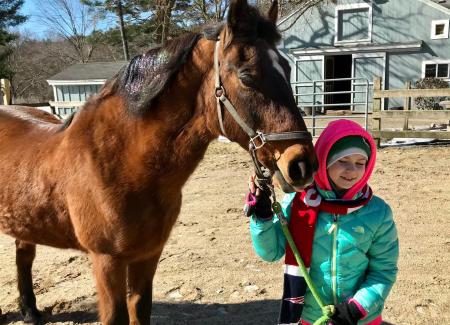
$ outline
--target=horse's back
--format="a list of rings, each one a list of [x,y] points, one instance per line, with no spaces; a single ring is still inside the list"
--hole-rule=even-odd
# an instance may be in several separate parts
[[[63,122],[53,115],[45,111],[32,107],[9,105],[11,106],[0,106],[0,140],[6,147],[8,144],[23,143],[28,142],[28,146],[32,146],[35,143],[50,137],[60,129]]]
[[[21,121],[26,122],[38,124],[61,124],[62,122],[58,118],[51,114],[43,110],[32,107],[13,105],[4,106],[6,105],[0,105],[0,123],[3,116],[3,118],[7,117],[14,118]]]
[[[64,187],[62,183],[67,176],[64,172],[66,163],[59,155],[63,155],[60,149],[62,122],[51,114],[31,107],[6,106],[0,106],[0,185],[0,232],[28,242],[65,248],[70,247],[79,249],[64,201]]]

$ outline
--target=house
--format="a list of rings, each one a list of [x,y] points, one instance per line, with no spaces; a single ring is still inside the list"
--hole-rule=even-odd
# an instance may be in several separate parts
[[[116,62],[96,62],[73,65],[46,80],[53,87],[54,101],[49,104],[54,107],[57,114],[64,117],[76,111],[77,108],[83,105],[90,95],[97,93],[102,86],[107,80],[115,75],[127,62],[122,61]]]
[[[279,48],[289,61],[292,69],[291,80],[299,107],[311,106],[324,107],[328,109],[349,109],[357,111],[365,111],[366,103],[371,101],[374,76],[382,76],[382,89],[393,89],[404,88],[407,81],[416,81],[423,77],[436,77],[450,81],[450,41],[449,36],[450,0],[336,0],[335,3],[328,1],[319,6],[309,9],[298,19],[299,9],[281,19],[278,24],[283,37],[282,43]],[[384,109],[403,105],[403,99],[398,98],[384,102]]]

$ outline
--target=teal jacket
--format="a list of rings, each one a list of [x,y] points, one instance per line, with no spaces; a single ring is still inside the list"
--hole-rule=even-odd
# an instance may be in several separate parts
[[[337,217],[325,212],[320,212],[317,218],[313,244],[312,259],[309,273],[325,304],[330,305],[346,301],[351,298],[355,299],[367,312],[367,316],[357,324],[365,324],[378,317],[382,312],[385,301],[396,279],[398,255],[399,249],[396,228],[389,205],[377,196],[373,196],[370,202],[365,206],[349,214]],[[259,221],[253,216],[250,223],[250,229],[254,250],[263,260],[271,262],[279,260],[285,253],[286,240],[276,217],[271,221]],[[321,310],[308,289],[305,297],[302,318],[308,322],[312,323],[322,316]],[[283,200],[282,207],[289,220],[291,204],[295,194],[287,194]],[[334,198],[334,193],[330,191],[321,191],[322,196],[326,198]]]

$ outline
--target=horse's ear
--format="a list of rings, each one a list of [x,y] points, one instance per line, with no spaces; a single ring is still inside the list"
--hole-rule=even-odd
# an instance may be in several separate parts
[[[255,9],[249,6],[246,0],[232,0],[229,9],[227,22],[228,28],[233,39],[247,38],[256,36],[257,28],[256,13]]]
[[[278,0],[274,0],[272,3],[270,8],[268,12],[268,16],[269,20],[275,24],[276,24],[278,17]]]
[[[240,24],[243,22],[243,19],[247,18],[247,14],[249,7],[247,0],[232,0],[229,7],[228,17],[227,21],[229,28],[233,31],[238,29]]]

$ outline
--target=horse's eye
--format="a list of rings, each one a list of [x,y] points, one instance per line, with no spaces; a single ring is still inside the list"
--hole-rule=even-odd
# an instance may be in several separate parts
[[[248,73],[241,73],[240,75],[239,73],[239,78],[244,86],[249,87],[253,87],[256,85],[255,78],[254,76]]]

